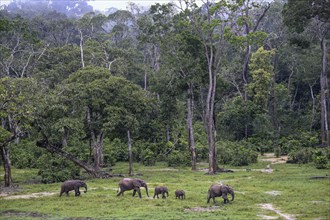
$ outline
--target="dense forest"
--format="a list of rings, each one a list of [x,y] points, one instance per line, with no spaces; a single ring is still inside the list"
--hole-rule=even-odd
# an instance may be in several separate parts
[[[1,163],[5,171],[4,180],[5,186],[12,185],[11,168],[37,168],[43,182],[48,183],[79,177],[81,170],[96,178],[111,176],[111,166],[118,161],[128,161],[129,175],[133,174],[133,162],[151,166],[160,161],[165,162],[170,166],[190,166],[194,171],[198,161],[208,161],[208,174],[224,171],[223,165],[241,166],[255,163],[259,154],[273,151],[277,155],[288,155],[291,163],[314,163],[317,168],[326,168],[330,158],[329,131],[329,83],[330,0],[276,0],[270,1],[234,0],[206,1],[200,6],[193,0],[181,0],[176,3],[154,4],[146,11],[134,3],[130,3],[125,11],[109,7],[106,13],[96,11],[84,0],[60,1],[25,1],[13,1],[8,5],[0,5],[0,133]]]

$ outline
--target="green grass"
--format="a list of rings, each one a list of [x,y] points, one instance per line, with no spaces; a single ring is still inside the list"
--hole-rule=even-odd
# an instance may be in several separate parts
[[[271,204],[283,213],[293,215],[297,219],[330,219],[330,179],[309,179],[313,176],[329,176],[329,169],[319,170],[310,165],[277,164],[271,165],[273,173],[263,173],[257,169],[266,168],[267,162],[261,162],[248,167],[225,167],[229,169],[235,169],[235,173],[223,173],[216,175],[205,175],[205,171],[192,171],[188,168],[168,168],[160,162],[157,166],[147,167],[134,163],[134,172],[141,174],[140,178],[144,179],[148,182],[150,199],[146,197],[145,189],[141,188],[143,199],[131,197],[132,191],[125,192],[125,197],[117,197],[116,194],[120,178],[102,179],[86,179],[89,190],[86,194],[82,193],[80,197],[74,197],[72,191],[70,197],[59,197],[60,183],[52,184],[30,184],[31,180],[36,180],[37,170],[12,169],[13,179],[19,186],[19,190],[13,194],[22,195],[41,192],[52,192],[57,194],[43,197],[26,199],[8,199],[0,198],[0,219],[115,219],[254,219],[261,219],[260,215],[264,215],[282,218],[274,212],[260,208],[260,204]],[[217,198],[217,203],[206,204],[207,191],[210,185],[219,182],[231,185],[235,191],[235,200],[224,206],[222,198]],[[170,192],[170,197],[166,199],[153,199],[153,190],[156,185],[166,185]],[[118,163],[113,168],[113,173],[127,173],[128,163]],[[182,189],[186,191],[186,200],[176,200],[173,192],[177,189]],[[207,163],[201,163],[197,168],[207,168]],[[278,195],[268,194],[273,191],[278,191]],[[0,175],[4,175],[2,169]]]

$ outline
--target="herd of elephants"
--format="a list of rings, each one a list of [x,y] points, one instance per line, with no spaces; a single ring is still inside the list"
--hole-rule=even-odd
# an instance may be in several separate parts
[[[127,178],[123,178],[119,183],[119,187],[120,191],[118,192],[117,196],[124,195],[124,191],[133,190],[133,198],[135,195],[137,191],[139,196],[141,198],[142,198],[141,194],[140,187],[145,187],[147,196],[149,197],[147,184],[145,180],[134,178],[136,179]],[[230,202],[226,195],[230,194],[233,202],[234,198],[234,191],[229,185],[212,184],[208,191],[207,202],[208,204],[211,198],[215,204],[215,197],[222,197],[225,203]],[[79,188],[84,186],[85,190],[84,193],[88,192],[87,191],[87,185],[84,181],[78,180],[68,180],[63,182],[61,186],[60,197],[64,192],[69,197],[69,191],[75,191],[75,196],[80,196]],[[163,199],[169,196],[168,192],[168,188],[165,186],[156,186],[155,189],[153,198],[157,197],[161,194]],[[185,199],[185,191],[180,189],[175,191],[175,197],[181,199]]]

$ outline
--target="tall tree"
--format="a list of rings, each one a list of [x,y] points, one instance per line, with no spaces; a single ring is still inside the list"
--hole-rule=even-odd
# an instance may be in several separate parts
[[[320,89],[321,87],[320,95],[321,115],[320,119],[321,129],[321,134],[322,146],[330,148],[329,133],[329,111],[330,103],[328,77],[328,65],[327,61],[328,49],[327,43],[329,39],[330,33],[330,4],[329,0],[288,0],[288,2],[285,6],[283,11],[285,24],[297,32],[300,33],[307,30],[313,32],[319,41],[322,53],[320,59],[322,68],[320,74]]]
[[[5,173],[4,178],[6,188],[12,184],[11,167],[10,153],[11,143],[14,141],[18,142],[20,138],[26,137],[31,128],[31,123],[33,119],[33,115],[34,109],[36,103],[35,99],[38,93],[38,87],[35,80],[28,78],[11,78],[5,77],[0,79],[0,117],[1,121],[0,134],[0,147],[3,164]]]
[[[214,174],[218,171],[216,145],[216,133],[214,117],[216,91],[218,75],[221,70],[221,66],[224,56],[222,48],[224,45],[224,32],[225,28],[229,23],[228,21],[231,19],[232,5],[227,3],[226,1],[222,1],[215,3],[212,1],[207,0],[200,9],[198,8],[194,1],[180,1],[187,7],[183,10],[190,11],[188,15],[194,34],[199,38],[203,48],[203,54],[206,60],[205,64],[208,76],[207,89],[207,93],[203,101],[204,105],[204,110],[203,117],[205,128],[207,133],[208,141],[209,174]]]

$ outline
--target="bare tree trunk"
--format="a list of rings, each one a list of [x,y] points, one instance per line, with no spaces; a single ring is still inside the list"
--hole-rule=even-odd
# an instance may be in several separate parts
[[[327,76],[327,48],[326,41],[323,36],[321,41],[322,57],[322,67],[320,79],[321,91],[320,97],[321,107],[321,132],[322,146],[330,148],[329,141],[329,132],[328,123],[329,123],[327,106],[329,102],[329,88]]]
[[[81,59],[81,63],[83,69],[85,66],[84,62],[84,58],[83,43],[83,35],[81,30],[79,28],[80,36],[80,45]]]
[[[10,151],[9,149],[6,149],[5,145],[2,145],[1,148],[1,153],[3,162],[4,172],[5,170],[4,177],[5,185],[3,186],[7,187],[11,186],[12,182],[11,171]]]
[[[188,88],[189,86],[187,93],[188,93],[187,104],[187,119],[188,137],[188,142],[191,153],[192,159],[192,170],[196,170],[196,152],[194,136],[193,123],[193,92],[191,83],[189,83]]]
[[[71,154],[62,150],[62,149],[56,146],[49,144],[47,140],[40,140],[42,141],[37,141],[36,145],[40,147],[44,148],[48,151],[52,153],[55,153],[59,155],[68,159],[80,167],[81,167],[86,170],[87,173],[94,177],[100,177],[101,175],[101,173],[96,169],[90,166],[83,161],[80,160],[75,157]]]
[[[310,126],[310,131],[312,131],[313,124],[315,116],[315,97],[313,91],[313,85],[309,85],[311,94],[312,102],[312,114]]]
[[[131,131],[127,130],[128,145],[128,149],[129,165],[129,176],[133,176],[133,170],[132,166],[133,162],[132,155],[132,148],[131,141],[130,132]]]
[[[98,131],[98,132],[97,136],[95,132],[91,127],[91,119],[92,111],[88,106],[87,108],[87,117],[86,115],[88,125],[90,132],[91,137],[91,141],[94,151],[94,168],[97,170],[99,170],[104,161],[103,160],[103,131]]]
[[[213,49],[214,48],[210,47],[210,54],[208,57],[208,65],[209,81],[209,85],[206,103],[206,127],[208,139],[209,151],[209,169],[208,173],[211,174],[215,174],[217,169],[217,162],[216,158],[217,158],[215,147],[215,143],[214,130],[215,132],[214,123],[214,102],[215,98],[216,80],[216,74],[213,69],[213,62],[214,57],[213,53]]]

